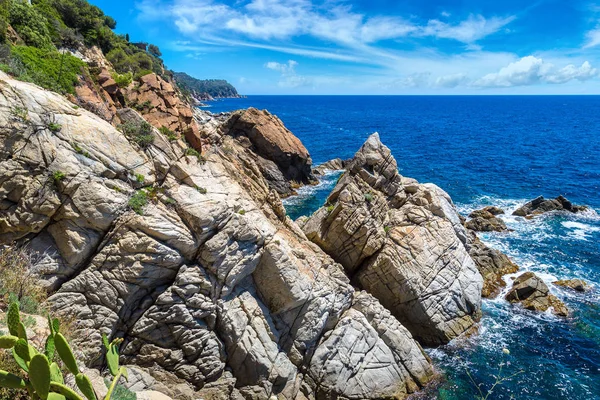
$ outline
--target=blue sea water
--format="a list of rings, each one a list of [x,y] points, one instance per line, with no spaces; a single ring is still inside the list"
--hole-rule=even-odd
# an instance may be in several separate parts
[[[509,212],[503,217],[513,232],[483,234],[482,240],[507,254],[525,270],[534,271],[548,283],[552,292],[566,303],[573,313],[568,319],[530,312],[509,304],[501,297],[483,302],[483,315],[478,335],[435,349],[426,350],[446,379],[430,397],[442,399],[469,399],[480,395],[474,381],[486,395],[498,376],[507,377],[516,374],[496,387],[488,399],[600,399],[600,215],[600,96],[256,96],[212,102],[207,110],[217,112],[249,107],[266,109],[280,117],[289,129],[301,139],[311,154],[315,165],[336,157],[350,158],[372,132],[379,131],[382,140],[393,152],[401,174],[438,185],[449,193],[461,212],[466,214],[485,205],[498,205]],[[509,216],[517,206],[537,196],[556,197],[560,193],[575,203],[589,205],[591,210],[583,214],[550,214],[530,220]],[[293,218],[309,214],[323,204],[338,176],[330,174],[318,186],[302,188],[299,196],[285,200],[287,211]],[[592,293],[578,294],[552,286],[552,280],[581,277],[597,287]]]

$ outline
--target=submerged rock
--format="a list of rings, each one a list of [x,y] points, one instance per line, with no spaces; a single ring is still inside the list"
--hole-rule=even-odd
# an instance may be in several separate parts
[[[580,292],[586,292],[591,290],[593,288],[587,282],[581,279],[571,279],[569,280],[561,280],[553,282],[554,285],[574,290]]]
[[[469,216],[470,220],[465,223],[466,228],[476,231],[483,232],[493,232],[491,231],[503,232],[509,230],[502,219],[495,217],[505,212],[499,208],[490,206],[491,207],[486,207],[480,210],[473,211]]]
[[[461,223],[459,215],[447,194],[435,185],[422,184],[398,174],[397,165],[389,149],[381,143],[378,134],[373,134],[356,154],[329,197],[326,206],[320,209],[309,218],[301,220],[304,233],[343,266],[348,274],[357,285],[372,294],[398,318],[418,340],[427,345],[436,345],[445,343],[469,329],[480,315],[482,278],[466,249],[467,233]]]
[[[543,312],[551,308],[554,314],[560,316],[569,316],[569,311],[565,304],[555,296],[549,293],[549,288],[539,277],[532,272],[525,272],[514,280],[513,286],[506,296],[506,300],[512,303],[520,303],[524,308],[529,310]]]
[[[527,217],[541,214],[552,211],[568,211],[574,213],[585,211],[589,207],[580,205],[573,205],[571,202],[561,195],[554,199],[545,199],[542,195],[524,205],[513,212],[513,215]]]

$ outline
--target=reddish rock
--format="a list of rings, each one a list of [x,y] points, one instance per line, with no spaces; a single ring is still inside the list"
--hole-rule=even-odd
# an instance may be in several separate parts
[[[313,179],[311,168],[312,160],[307,150],[298,138],[284,126],[281,120],[265,110],[261,111],[253,108],[246,110],[241,110],[232,114],[226,125],[227,132],[234,137],[244,136],[249,139],[256,153],[260,156],[275,163],[286,179],[305,184],[310,183]]]
[[[193,112],[190,106],[181,99],[171,83],[167,82],[157,75],[153,73],[139,78],[139,85],[133,85],[125,90],[125,94],[130,104],[152,125],[157,128],[166,127],[180,136],[184,136],[190,145],[195,149],[201,153],[202,147],[201,138],[197,124],[193,117]]]

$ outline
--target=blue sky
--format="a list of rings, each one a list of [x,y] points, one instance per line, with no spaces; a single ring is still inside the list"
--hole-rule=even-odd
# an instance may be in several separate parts
[[[600,2],[556,0],[525,1],[509,0],[498,1],[466,0],[408,1],[274,0],[91,0],[118,21],[117,33],[129,33],[132,41],[145,41],[159,45],[168,68],[200,78],[227,78],[242,94],[600,94]]]

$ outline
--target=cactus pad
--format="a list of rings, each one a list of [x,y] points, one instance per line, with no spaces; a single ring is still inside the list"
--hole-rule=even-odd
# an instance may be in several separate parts
[[[80,372],[76,377],[76,384],[80,390],[88,400],[97,400],[92,384],[90,380],[87,376]]]
[[[42,400],[46,400],[50,389],[50,384],[51,380],[50,375],[50,366],[48,360],[44,354],[36,354],[31,360],[29,367],[29,378],[36,393]]]
[[[18,337],[17,337],[10,335],[6,335],[4,336],[0,336],[0,348],[3,349],[8,349],[13,348],[18,340]]]
[[[54,338],[56,350],[64,363],[72,374],[75,375],[79,374],[79,369],[76,361],[72,351],[66,339],[61,333],[57,333]]]

